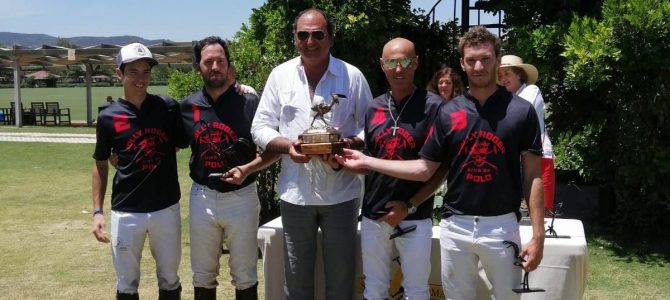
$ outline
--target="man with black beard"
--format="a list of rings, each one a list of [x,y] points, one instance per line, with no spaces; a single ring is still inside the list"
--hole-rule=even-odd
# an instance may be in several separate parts
[[[190,219],[191,264],[196,299],[216,299],[217,277],[219,273],[219,264],[224,238],[230,254],[229,263],[232,282],[236,289],[236,299],[257,299],[257,245],[256,240],[258,224],[259,203],[255,181],[257,171],[269,165],[277,159],[279,155],[268,152],[258,155],[251,138],[250,128],[259,100],[257,95],[249,93],[238,94],[233,82],[228,76],[232,67],[227,44],[218,37],[207,37],[194,45],[194,66],[202,76],[204,83],[203,89],[188,96],[181,103],[183,123],[192,152],[190,163],[190,176],[193,180],[190,196]]]

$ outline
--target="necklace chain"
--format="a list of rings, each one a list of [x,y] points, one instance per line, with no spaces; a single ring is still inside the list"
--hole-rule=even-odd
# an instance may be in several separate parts
[[[390,90],[388,93],[387,91],[388,104],[389,114],[394,123],[392,127],[392,136],[396,136],[396,131],[399,127],[397,125],[398,121],[399,121],[401,116],[405,109],[409,104],[410,100],[411,101],[416,90],[416,87],[414,87],[413,91],[400,111],[397,118],[394,117],[391,108],[391,103],[393,100]]]

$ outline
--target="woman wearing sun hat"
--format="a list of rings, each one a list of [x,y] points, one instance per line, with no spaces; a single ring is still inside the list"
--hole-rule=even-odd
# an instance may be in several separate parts
[[[502,85],[510,92],[530,102],[534,107],[537,113],[540,124],[543,149],[542,165],[543,179],[543,185],[545,204],[545,208],[553,210],[554,204],[554,187],[555,183],[553,155],[552,145],[546,130],[544,122],[544,101],[540,89],[535,84],[538,78],[538,71],[533,65],[524,63],[520,57],[513,55],[506,55],[502,57],[500,66],[498,69],[498,81]]]

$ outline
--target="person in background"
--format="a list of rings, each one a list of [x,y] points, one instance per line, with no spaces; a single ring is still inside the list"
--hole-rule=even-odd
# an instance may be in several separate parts
[[[533,106],[537,114],[540,125],[543,153],[541,161],[545,209],[554,210],[555,184],[554,158],[552,144],[546,130],[544,113],[545,109],[544,101],[539,87],[535,85],[538,78],[538,71],[533,65],[524,63],[520,57],[513,55],[504,55],[501,60],[501,64],[498,70],[498,81],[510,92],[530,102]]]
[[[257,300],[257,235],[260,207],[255,180],[256,172],[276,161],[280,155],[267,152],[258,155],[251,136],[250,127],[259,101],[257,95],[237,90],[231,68],[231,58],[227,43],[219,37],[211,36],[199,41],[194,47],[194,66],[203,79],[204,88],[186,97],[181,103],[182,119],[192,154],[189,164],[192,183],[189,206],[189,226],[191,249],[191,262],[195,299],[205,300],[216,299],[217,277],[219,273],[223,241],[231,254],[228,262],[237,300]]]
[[[279,198],[284,237],[284,258],[285,290],[287,299],[314,299],[314,267],[316,263],[317,233],[321,228],[325,279],[326,299],[339,300],[352,299],[354,293],[356,236],[361,192],[361,181],[356,174],[346,171],[329,155],[306,155],[300,152],[299,135],[309,128],[313,117],[311,107],[318,104],[331,104],[333,94],[339,94],[345,97],[324,116],[329,125],[339,130],[347,147],[363,149],[363,131],[366,108],[372,97],[367,81],[361,72],[353,66],[332,56],[329,51],[334,42],[334,23],[323,11],[312,8],[300,12],[294,21],[294,44],[300,55],[274,68],[267,81],[252,126],[252,135],[257,145],[265,150],[282,153],[282,163],[276,190]]]
[[[105,101],[102,105],[98,107],[98,113],[99,113],[104,109],[109,106],[113,103],[115,102],[112,97],[113,96],[107,96]]]
[[[181,285],[178,270],[181,258],[181,222],[179,200],[181,195],[178,180],[175,147],[186,147],[178,103],[167,97],[161,97],[147,93],[152,67],[158,64],[147,47],[137,42],[122,47],[117,56],[117,76],[122,80],[124,96],[104,110],[98,116],[92,176],[93,220],[92,233],[99,242],[111,243],[113,263],[117,273],[117,286],[116,299],[139,299],[138,288],[140,280],[140,262],[145,241],[148,236],[152,256],[156,262],[156,275],[159,287],[159,300],[180,299]],[[111,239],[106,235],[103,202],[108,179],[108,160],[113,151],[117,155],[116,168],[112,189],[111,206]]]
[[[427,90],[433,93],[438,94],[446,101],[449,101],[454,98],[462,94],[464,90],[463,83],[461,78],[457,71],[449,67],[445,67],[437,71],[429,82],[426,87]]]

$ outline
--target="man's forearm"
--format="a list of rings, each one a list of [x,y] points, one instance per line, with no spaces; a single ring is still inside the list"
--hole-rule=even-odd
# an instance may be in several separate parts
[[[524,197],[527,202],[530,214],[534,238],[544,238],[544,205],[541,172],[541,159],[538,155],[527,153],[522,158],[523,178],[523,189]]]
[[[378,172],[386,175],[402,179],[416,181],[428,181],[437,169],[439,165],[439,163],[421,159],[404,161],[394,160],[387,160],[370,157],[366,157],[365,162],[366,168],[372,171]]]
[[[416,207],[420,205],[428,198],[437,191],[437,190],[443,183],[446,178],[448,171],[448,164],[441,164],[437,171],[433,175],[428,181],[424,183],[420,189],[409,199],[410,204]]]
[[[244,168],[244,174],[248,174],[259,171],[269,166],[280,158],[280,153],[266,150],[264,151],[253,160],[247,164],[239,167]]]
[[[289,148],[291,144],[292,144],[290,140],[284,137],[277,137],[273,139],[267,144],[265,151],[267,152],[268,151],[282,154],[286,154],[289,152]]]
[[[92,191],[93,209],[101,209],[103,206],[108,176],[108,164],[107,160],[96,160],[93,165],[92,176]]]
[[[534,178],[530,184],[529,199],[529,209],[534,238],[544,237],[545,232],[544,229],[544,204],[542,186],[542,180],[539,176],[538,178]]]

